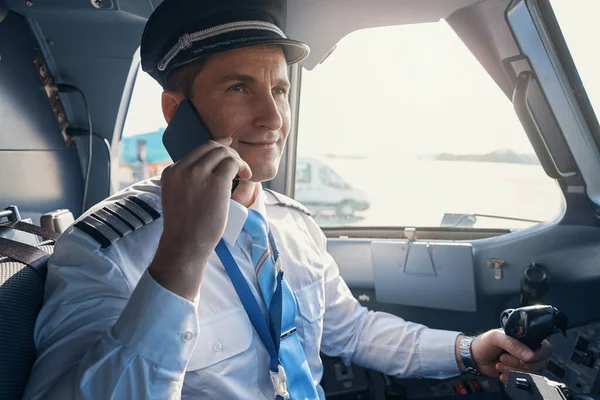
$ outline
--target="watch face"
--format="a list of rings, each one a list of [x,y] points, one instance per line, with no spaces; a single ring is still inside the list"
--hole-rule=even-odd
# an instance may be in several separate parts
[[[475,339],[472,337],[465,337],[461,340],[460,344],[461,350],[470,350],[470,346],[472,342]]]

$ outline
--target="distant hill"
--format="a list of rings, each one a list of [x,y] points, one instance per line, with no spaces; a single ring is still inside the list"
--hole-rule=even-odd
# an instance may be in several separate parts
[[[363,155],[339,155],[328,153],[326,154],[324,154],[323,157],[328,158],[347,159],[366,159],[367,157]]]
[[[151,163],[171,160],[162,142],[162,136],[165,129],[162,128],[156,131],[122,138],[121,142],[120,157],[121,162],[128,163],[136,162],[138,141],[142,140],[146,142],[146,161]],[[422,155],[418,159],[427,160],[450,161],[492,162],[538,165],[540,164],[536,156],[532,154],[521,154],[509,149],[501,149],[485,154],[461,154],[443,153],[428,155]],[[360,159],[365,157],[358,155],[342,155],[326,154],[325,158],[343,158]]]
[[[443,153],[437,154],[434,158],[435,160],[444,161],[460,161],[483,162],[513,163],[522,164],[539,165],[539,161],[535,155],[531,154],[521,154],[509,149],[503,149],[484,154],[465,154],[461,155],[459,154]]]

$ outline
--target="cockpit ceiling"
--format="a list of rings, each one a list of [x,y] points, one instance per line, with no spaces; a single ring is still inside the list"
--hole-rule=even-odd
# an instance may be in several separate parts
[[[287,32],[290,37],[303,41],[311,47],[311,55],[303,62],[304,68],[311,69],[323,60],[340,39],[354,31],[367,28],[438,21],[463,8],[483,1],[477,0],[288,0],[288,15]],[[105,21],[113,32],[122,23],[124,32],[142,34],[139,29],[131,31],[131,25],[142,25],[155,7],[162,2],[158,0],[40,0],[9,0],[8,4],[13,11],[26,15],[35,26],[39,22],[41,28],[52,20],[53,26],[66,26],[70,22],[83,19],[93,24]],[[137,37],[134,42],[140,43]],[[115,48],[121,47],[115,43]],[[125,28],[128,24],[130,29]]]

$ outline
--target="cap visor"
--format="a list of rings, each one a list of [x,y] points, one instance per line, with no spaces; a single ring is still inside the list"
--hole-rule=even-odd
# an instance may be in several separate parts
[[[281,45],[288,64],[291,65],[302,61],[309,55],[310,49],[307,45],[301,42],[289,39],[279,38],[253,38],[248,40],[239,40],[241,41],[232,40],[221,43],[216,43],[207,48],[192,48],[190,52],[194,56],[184,62],[185,63],[220,52],[245,47],[260,45]]]

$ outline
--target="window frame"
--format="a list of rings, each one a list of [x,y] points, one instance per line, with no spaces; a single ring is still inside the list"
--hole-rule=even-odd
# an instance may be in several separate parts
[[[290,104],[292,120],[288,142],[281,160],[279,174],[271,181],[264,183],[264,186],[277,190],[289,196],[294,197],[299,117],[300,113],[300,103],[302,76],[302,67],[296,64],[289,68],[291,86],[290,95]],[[116,135],[113,135],[112,152],[112,165],[118,165],[119,155],[119,147],[132,96],[136,81],[140,61],[138,48],[135,53],[119,110],[115,131]],[[432,231],[446,233],[480,233],[485,236],[489,234],[494,235],[508,233],[512,230],[504,229],[458,228],[460,229],[434,227],[436,228],[418,228],[424,232]],[[118,182],[118,168],[112,168],[111,188],[115,191],[115,186]],[[323,228],[333,232],[342,230],[359,232],[362,228],[342,227]],[[378,227],[365,229],[381,231],[384,236],[388,234],[390,227]],[[551,8],[549,0],[538,0],[543,4]],[[391,227],[395,232],[405,229],[407,227]],[[562,36],[556,20],[555,27],[560,37]],[[562,189],[566,197],[569,188],[568,187]],[[585,100],[591,109],[589,99],[585,95]],[[574,79],[580,77],[573,67],[575,75]],[[570,53],[566,53],[571,61]],[[559,218],[553,222],[559,222]]]
[[[544,0],[513,0],[505,15],[506,20],[521,54],[526,56],[528,63],[536,78],[536,82],[544,94],[546,105],[558,127],[558,133],[565,141],[568,148],[562,150],[570,152],[577,165],[578,171],[577,176],[583,178],[583,190],[595,206],[600,206],[600,153],[589,126],[565,73],[566,68],[559,59],[555,44],[550,36],[547,24],[543,17],[539,6]],[[580,191],[581,184],[574,184],[567,179],[561,179],[567,186],[567,191],[563,190],[566,196],[569,190]],[[589,223],[593,223],[589,214],[588,216]],[[515,23],[511,25],[511,18]]]
[[[551,0],[538,0],[538,6],[540,15],[544,22],[547,30],[548,35],[555,48],[556,56],[562,66],[573,95],[578,103],[596,144],[597,148],[600,149],[600,123],[580,76],[577,67],[571,54],[559,23],[551,4]]]
[[[140,47],[138,47],[133,55],[130,68],[123,92],[117,115],[115,126],[110,144],[111,152],[111,156],[110,163],[111,167],[110,178],[110,191],[109,195],[113,195],[120,190],[120,173],[119,169],[120,157],[120,145],[129,110],[139,71],[140,71],[141,62]]]

